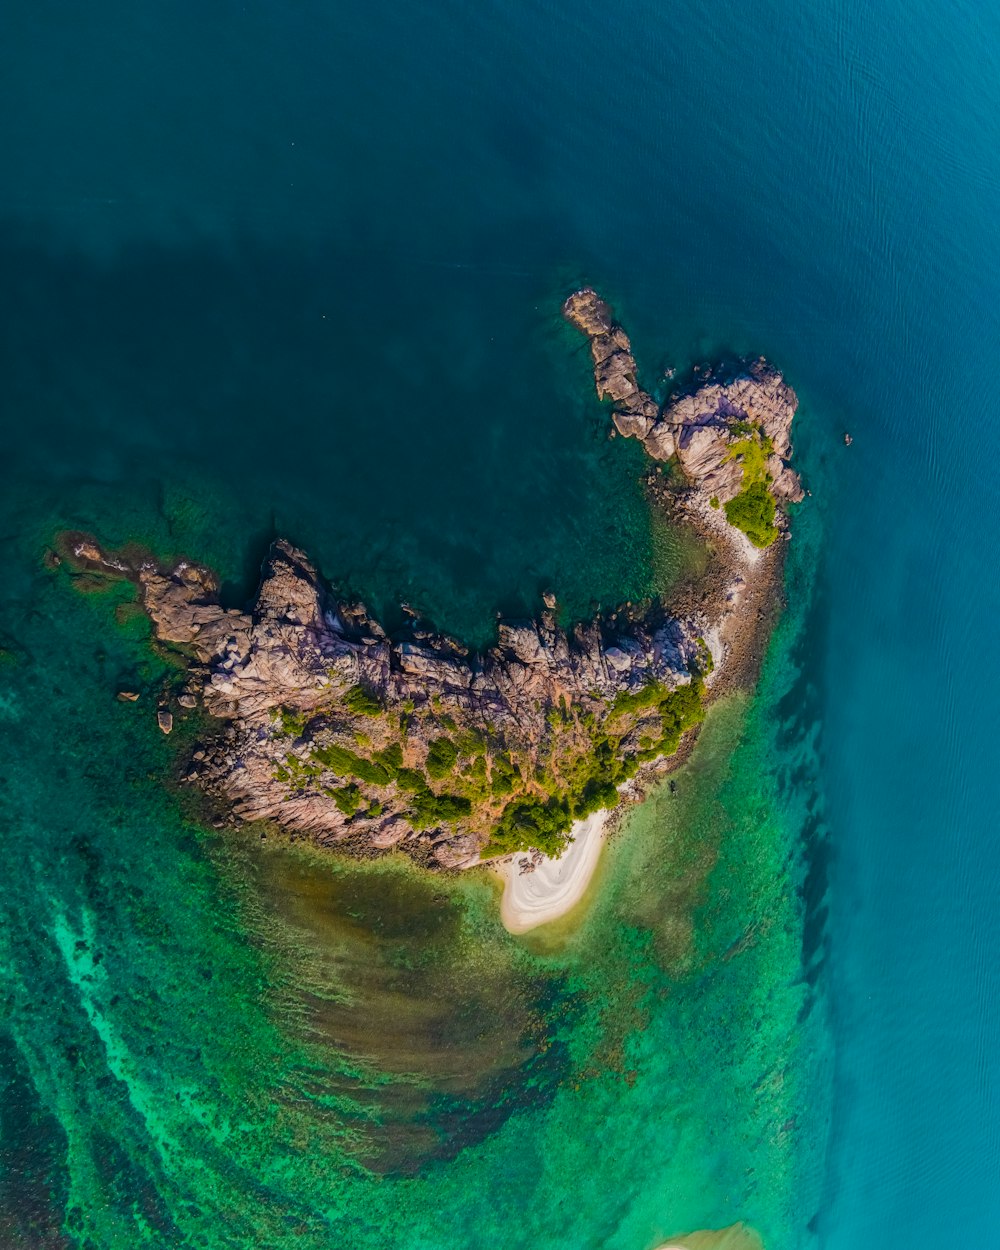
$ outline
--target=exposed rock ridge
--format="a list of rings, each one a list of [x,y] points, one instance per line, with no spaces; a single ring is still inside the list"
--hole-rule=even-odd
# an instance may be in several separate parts
[[[563,305],[563,311],[568,320],[589,337],[594,366],[595,383],[599,398],[610,398],[614,404],[613,419],[620,433],[644,441],[649,437],[659,416],[659,404],[638,386],[636,361],[632,353],[630,340],[621,326],[615,322],[610,307],[589,287],[571,294]],[[668,459],[673,453],[673,443],[669,433],[662,432],[652,444],[658,447],[661,454],[650,452],[660,459]]]
[[[228,723],[222,734],[195,751],[186,776],[225,801],[238,818],[271,820],[327,844],[347,840],[361,852],[398,846],[433,866],[462,867],[475,863],[510,807],[527,799],[544,824],[544,810],[589,790],[590,810],[615,804],[621,791],[634,794],[645,770],[662,768],[696,718],[691,706],[757,663],[780,584],[781,542],[759,552],[734,530],[718,507],[739,493],[743,474],[736,446],[752,428],[758,465],[764,455],[770,490],[781,503],[802,497],[797,477],[787,464],[796,398],[779,373],[760,359],[727,381],[709,381],[661,406],[640,387],[630,341],[598,294],[587,288],[568,297],[565,316],[589,338],[598,396],[612,399],[614,425],[623,436],[639,438],[654,460],[676,460],[684,476],[650,474],[651,498],[681,515],[709,539],[709,570],[668,605],[658,601],[562,629],[552,595],[535,621],[500,621],[495,645],[477,653],[416,620],[391,638],[360,603],[343,600],[324,584],[306,555],[283,539],[272,544],[253,603],[244,611],[223,607],[213,572],[186,560],[167,568],[137,551],[105,552],[86,534],[64,534],[61,549],[77,575],[130,578],[137,583],[158,640],[185,650],[193,661],[188,688],[173,704],[180,715],[199,697],[206,711]]]
[[[373,693],[388,710],[411,708],[416,723],[426,713],[427,729],[414,725],[406,763],[423,763],[429,743],[449,717],[530,760],[536,758],[548,732],[548,715],[561,704],[604,712],[617,696],[658,683],[667,690],[687,682],[704,651],[707,622],[695,614],[676,620],[657,602],[644,614],[617,613],[615,624],[598,619],[564,631],[549,607],[534,621],[500,621],[496,646],[474,654],[455,640],[414,623],[405,637],[391,639],[360,603],[339,600],[322,582],[307,557],[285,540],[275,541],[264,564],[257,596],[246,613],[219,604],[217,579],[210,570],[185,560],[166,570],[147,557],[130,563],[121,553],[105,553],[89,535],[65,535],[63,547],[75,567],[85,572],[125,576],[137,582],[157,639],[187,649],[194,658],[204,709],[231,724],[223,740],[191,762],[188,777],[224,797],[242,820],[267,819],[331,843],[350,836],[380,850],[404,841],[409,852],[429,854],[436,864],[455,868],[477,862],[485,836],[467,829],[415,831],[405,816],[412,796],[391,787],[380,795],[377,816],[343,812],[327,786],[296,793],[279,778],[292,753],[308,759],[310,750],[336,742],[354,747],[359,728],[378,734],[377,723],[343,716],[343,695],[358,686]],[[289,713],[311,724],[291,737],[282,730],[282,716]]]
[[[219,717],[252,717],[285,705],[306,711],[359,684],[375,692],[388,707],[438,698],[477,715],[508,734],[533,739],[544,717],[537,704],[589,698],[607,701],[656,681],[669,686],[686,679],[698,652],[699,623],[672,619],[661,606],[615,625],[596,620],[565,631],[558,626],[554,612],[546,608],[535,621],[500,621],[497,644],[482,653],[472,653],[451,637],[414,627],[410,636],[391,641],[361,604],[341,602],[323,586],[307,556],[284,540],[277,540],[265,562],[257,598],[247,614],[221,607],[214,577],[208,570],[185,562],[168,571],[149,565],[134,570],[159,639],[191,647],[208,670],[204,694],[206,709]],[[77,557],[90,551],[82,541],[78,544]]]
[[[779,502],[796,502],[804,496],[798,476],[786,463],[792,454],[790,432],[798,398],[779,373],[761,357],[749,364],[728,382],[705,380],[688,393],[673,395],[663,408],[638,386],[636,364],[627,335],[615,321],[608,305],[589,287],[573,293],[563,305],[564,316],[588,337],[594,362],[595,384],[599,398],[610,398],[615,406],[611,417],[622,436],[638,438],[652,458],[666,462],[674,457],[698,495],[725,503],[740,493],[743,475],[740,464],[730,455],[742,425],[754,424],[773,447],[767,463],[772,493]]]

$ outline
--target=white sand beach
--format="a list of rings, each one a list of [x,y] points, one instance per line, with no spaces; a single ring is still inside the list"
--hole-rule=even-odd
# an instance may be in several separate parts
[[[675,1238],[660,1246],[657,1250],[763,1250],[763,1244],[758,1234],[742,1222],[720,1230],[703,1230]]]
[[[533,872],[520,873],[520,861],[526,857],[522,852],[497,867],[505,882],[500,911],[502,922],[510,933],[521,934],[564,915],[582,898],[598,864],[603,844],[603,835],[609,812],[602,810],[574,824],[570,832],[572,840],[558,860],[543,857]]]

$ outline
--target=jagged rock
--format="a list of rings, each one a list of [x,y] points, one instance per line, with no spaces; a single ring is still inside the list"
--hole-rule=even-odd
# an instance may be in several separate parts
[[[465,835],[440,839],[434,846],[433,857],[441,867],[449,869],[460,869],[472,866],[480,861],[480,847],[476,838]]]
[[[619,673],[631,671],[632,665],[632,660],[626,653],[617,647],[607,647],[604,653],[605,659],[610,668]]]
[[[331,844],[367,828],[368,843],[377,850],[400,844],[411,828],[403,816],[411,801],[405,793],[388,792],[380,818],[344,814],[327,790],[290,791],[278,778],[296,738],[274,737],[275,716],[286,708],[303,719],[362,681],[389,708],[440,701],[472,724],[485,724],[510,745],[529,750],[545,736],[546,711],[560,700],[614,699],[617,694],[656,680],[669,689],[686,680],[698,654],[699,622],[673,619],[659,604],[634,619],[628,612],[611,628],[596,621],[577,624],[569,634],[558,627],[553,609],[546,609],[540,621],[500,621],[495,646],[475,655],[447,636],[429,633],[421,643],[389,640],[358,604],[343,606],[320,582],[313,564],[287,542],[278,540],[265,561],[258,596],[245,614],[221,607],[212,573],[186,562],[167,570],[145,564],[133,571],[158,638],[192,646],[202,666],[193,670],[207,711],[231,720],[216,751],[196,750],[198,782],[225,796],[241,820],[272,820]],[[476,861],[479,841],[459,830],[434,843],[433,858],[441,866],[460,867]],[[172,728],[172,713],[160,707],[157,721],[166,733]],[[178,703],[197,702],[190,685]],[[295,757],[301,767],[309,758],[306,750]]]
[[[633,437],[642,441],[646,438],[653,426],[655,419],[655,411],[652,417],[639,412],[615,410],[613,414],[613,421],[618,431],[625,437]]]
[[[800,502],[805,498],[805,494],[798,474],[788,466],[782,466],[780,470],[773,474],[774,480],[771,489],[773,494],[777,500],[792,503]]]
[[[240,820],[270,820],[332,846],[346,840],[381,851],[398,846],[437,867],[461,868],[476,862],[489,830],[463,828],[460,819],[444,817],[435,829],[429,799],[418,820],[411,780],[427,763],[431,739],[447,730],[490,743],[489,752],[519,753],[528,771],[543,765],[540,753],[552,724],[574,735],[603,715],[619,696],[657,683],[668,691],[689,680],[707,645],[719,669],[746,600],[749,613],[765,606],[730,569],[716,581],[714,619],[697,606],[672,612],[659,601],[561,629],[555,594],[546,591],[539,620],[498,621],[496,645],[475,653],[421,621],[411,607],[409,629],[391,639],[360,603],[339,600],[303,553],[284,540],[275,541],[265,561],[257,595],[245,612],[221,606],[215,574],[187,560],[165,569],[140,552],[105,553],[89,535],[65,535],[61,551],[80,573],[132,577],[160,641],[182,645],[196,660],[178,705],[197,706],[230,724],[210,745],[198,747],[186,776],[224,800]],[[731,450],[741,422],[752,422],[774,445],[767,465],[777,500],[801,498],[797,475],[786,465],[796,398],[777,373],[761,360],[728,383],[707,381],[693,392],[675,397],[664,411],[639,387],[629,339],[595,291],[585,290],[569,296],[564,312],[589,337],[598,392],[614,400],[613,422],[622,436],[638,438],[656,460],[676,458],[689,484],[656,486],[685,507],[714,495],[726,501],[740,490],[742,471]],[[391,721],[396,728],[394,769],[378,764]],[[625,729],[634,755],[644,734],[641,717]],[[166,734],[174,727],[170,710],[160,706],[156,719]],[[364,701],[375,700],[392,714],[380,719]],[[342,756],[364,744],[365,760]],[[563,723],[569,707],[586,715]]]
[[[674,456],[676,449],[674,430],[665,422],[661,420],[654,424],[644,438],[644,447],[646,451],[652,458],[666,462]]]
[[[610,334],[615,325],[610,308],[591,288],[584,288],[571,294],[563,304],[563,312],[567,319],[591,339]]]
[[[370,836],[371,845],[377,849],[388,849],[397,845],[405,839],[411,831],[411,827],[407,821],[401,817],[394,816],[380,825]]]
[[[122,702],[136,702],[140,697],[139,692],[125,690],[117,692],[116,698]]]
[[[614,320],[608,305],[589,287],[572,294],[564,303],[563,311],[568,320],[584,333],[590,341],[596,387],[599,398],[609,398],[616,404],[612,420],[622,436],[645,439],[657,418],[660,407],[638,384],[636,364],[627,334]]]
[[[724,502],[734,497],[741,489],[743,474],[741,465],[734,459],[728,458],[730,442],[728,431],[725,426],[701,425],[684,427],[677,435],[677,457],[685,473],[703,492]]]
[[[699,497],[727,502],[742,490],[743,473],[730,448],[742,435],[736,431],[742,424],[751,423],[774,447],[768,463],[772,493],[779,503],[798,502],[804,495],[797,474],[784,463],[791,455],[790,430],[798,399],[779,373],[761,357],[727,383],[706,381],[691,392],[675,396],[661,413],[654,400],[638,388],[636,364],[626,334],[615,322],[610,307],[589,287],[573,293],[563,305],[564,315],[589,338],[595,365],[594,372],[597,395],[614,399],[613,425],[622,436],[639,438],[652,458],[665,461],[675,457]]]

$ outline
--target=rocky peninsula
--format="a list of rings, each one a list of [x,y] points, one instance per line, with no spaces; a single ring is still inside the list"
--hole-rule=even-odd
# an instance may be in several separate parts
[[[761,358],[726,376],[704,376],[660,403],[640,387],[629,338],[600,297],[588,287],[568,297],[563,313],[588,339],[598,397],[611,401],[611,433],[640,440],[651,461],[646,484],[652,504],[698,533],[708,548],[706,572],[666,601],[654,600],[564,628],[555,597],[548,594],[535,620],[499,621],[495,645],[478,654],[415,619],[391,638],[361,603],[345,600],[322,582],[306,554],[282,539],[272,545],[255,599],[244,612],[220,605],[216,575],[191,561],[163,567],[143,552],[107,551],[90,534],[65,533],[57,544],[63,565],[76,577],[134,580],[158,641],[186,657],[187,682],[158,708],[162,729],[197,703],[219,724],[186,762],[184,778],[212,795],[239,821],[263,821],[361,855],[401,849],[430,868],[460,868],[523,851],[522,870],[531,871],[541,855],[558,857],[574,824],[640,793],[643,783],[672,767],[718,691],[752,680],[780,594],[787,505],[803,495],[789,462],[796,398],[779,373]]]

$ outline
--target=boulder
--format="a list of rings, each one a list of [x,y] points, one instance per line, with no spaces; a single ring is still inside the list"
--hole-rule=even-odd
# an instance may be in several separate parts
[[[613,421],[620,434],[625,437],[633,437],[644,441],[653,426],[653,419],[640,412],[625,411],[616,409],[613,413]]]
[[[676,442],[673,428],[666,422],[662,420],[653,425],[644,438],[644,446],[646,451],[652,458],[662,461],[668,461],[676,453]]]
[[[584,288],[569,295],[563,306],[563,312],[567,319],[590,338],[608,333],[615,327],[610,308],[597,294],[592,288]]]

